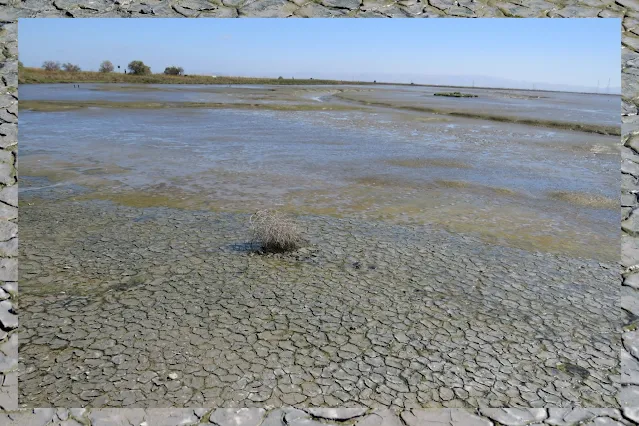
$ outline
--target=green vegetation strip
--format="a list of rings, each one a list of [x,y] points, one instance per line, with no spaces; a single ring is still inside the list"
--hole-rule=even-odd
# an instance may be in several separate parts
[[[254,103],[216,103],[206,102],[202,103],[194,102],[120,102],[98,101],[32,101],[19,101],[19,109],[44,112],[50,112],[72,110],[91,107],[102,108],[131,109],[157,109],[180,108],[226,109],[257,109],[287,111],[343,110],[364,110],[362,108],[340,105],[312,104],[288,104]]]

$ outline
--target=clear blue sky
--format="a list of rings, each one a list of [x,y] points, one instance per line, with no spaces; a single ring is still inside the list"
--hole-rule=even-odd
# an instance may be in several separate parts
[[[484,76],[522,81],[573,85],[596,86],[598,79],[603,88],[610,80],[611,87],[620,86],[620,19],[213,19],[19,19],[19,55],[25,66],[40,66],[45,59],[76,63],[86,70],[96,70],[102,60],[107,59],[123,67],[132,60],[142,60],[156,72],[162,72],[167,65],[180,65],[189,73],[258,76],[307,76],[345,78],[379,75],[379,80],[402,81],[424,75]]]

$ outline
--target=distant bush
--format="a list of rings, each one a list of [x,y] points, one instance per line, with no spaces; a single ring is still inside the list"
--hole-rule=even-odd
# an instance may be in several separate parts
[[[279,75],[278,80],[282,80],[283,78],[284,77],[280,76]]]
[[[286,251],[291,251],[299,248],[303,241],[297,225],[292,219],[277,211],[268,209],[258,211],[252,215],[249,221],[252,238],[252,243],[260,245],[264,250],[281,252]]]
[[[137,61],[133,61],[128,64],[128,70],[129,68],[131,74],[140,75],[147,75],[151,74],[151,70],[149,66],[145,65],[142,61],[136,60]]]
[[[51,61],[45,61],[42,66],[43,69],[47,71],[59,71],[61,68],[61,66],[59,62]]]
[[[24,64],[20,61],[18,63],[18,69],[19,71],[23,69],[24,68]]]
[[[167,75],[183,75],[184,73],[184,68],[175,66],[165,67],[164,74]]]
[[[105,73],[109,73],[114,71],[114,66],[111,61],[106,60],[101,63],[99,68],[99,72]]]
[[[62,65],[62,69],[67,72],[80,72],[81,70],[81,68],[77,65],[75,65],[70,63],[66,63]]]

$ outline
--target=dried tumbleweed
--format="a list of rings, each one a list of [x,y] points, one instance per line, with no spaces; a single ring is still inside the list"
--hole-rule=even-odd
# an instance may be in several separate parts
[[[253,243],[259,244],[264,250],[275,251],[291,251],[299,248],[303,241],[297,224],[289,217],[275,210],[266,209],[258,211],[251,216],[249,220]]]

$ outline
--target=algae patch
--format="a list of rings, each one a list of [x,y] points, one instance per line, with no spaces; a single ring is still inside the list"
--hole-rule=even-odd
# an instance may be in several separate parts
[[[592,194],[579,192],[559,191],[554,191],[549,193],[550,198],[567,202],[577,205],[587,207],[601,209],[615,209],[619,207],[619,200],[605,197],[597,194]]]
[[[453,168],[471,169],[473,166],[467,163],[455,160],[441,159],[414,158],[415,159],[394,159],[386,160],[385,163],[394,166],[409,168],[423,168],[430,167]]]
[[[561,363],[556,366],[558,370],[570,375],[577,377],[583,380],[587,379],[590,375],[589,371],[586,369],[577,365],[569,363]]]

